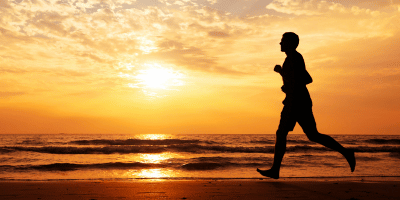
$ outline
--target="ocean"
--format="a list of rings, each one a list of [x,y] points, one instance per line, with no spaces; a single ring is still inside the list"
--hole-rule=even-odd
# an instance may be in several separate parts
[[[210,134],[145,134],[139,135],[117,134],[0,134],[0,180],[111,180],[164,179],[218,179],[247,179],[266,178],[256,173],[256,168],[267,169],[271,167],[273,158],[275,135],[226,134],[222,135]],[[305,135],[289,134],[288,139],[287,152],[284,157],[280,174],[282,178],[300,177],[400,177],[400,135],[330,135],[345,147],[355,150],[357,162],[355,172],[351,173],[350,168],[342,155],[315,143],[309,141]]]

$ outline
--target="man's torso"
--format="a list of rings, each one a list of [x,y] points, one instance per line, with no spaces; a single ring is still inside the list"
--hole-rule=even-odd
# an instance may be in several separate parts
[[[306,85],[301,81],[304,80],[305,69],[305,65],[304,60],[300,53],[296,52],[291,55],[288,55],[283,64],[281,73],[282,75],[286,97],[282,104],[289,105],[308,106],[312,106],[312,101]]]

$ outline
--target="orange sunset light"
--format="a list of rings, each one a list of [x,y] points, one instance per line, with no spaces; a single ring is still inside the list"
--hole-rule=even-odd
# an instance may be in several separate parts
[[[315,81],[308,86],[313,102],[313,110],[318,122],[318,128],[328,134],[400,134],[400,63],[400,2],[392,0],[373,1],[369,0],[350,1],[340,0],[259,0],[237,1],[207,0],[187,0],[183,1],[167,0],[150,1],[142,0],[95,1],[21,0],[2,0],[0,6],[0,133],[66,133],[191,134],[274,134],[278,125],[285,95],[281,92],[282,78],[272,70],[276,64],[282,65],[285,55],[281,52],[279,43],[284,32],[296,32],[300,38],[298,50],[304,57],[307,69]],[[148,155],[149,160],[164,159]],[[142,171],[158,176],[156,171]],[[302,133],[298,126],[293,132]]]

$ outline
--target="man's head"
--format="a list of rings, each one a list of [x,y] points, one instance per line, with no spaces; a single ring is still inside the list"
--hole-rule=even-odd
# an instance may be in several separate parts
[[[280,43],[281,47],[281,51],[283,52],[294,51],[297,47],[299,43],[299,39],[298,35],[292,32],[287,32],[283,34],[282,39]]]

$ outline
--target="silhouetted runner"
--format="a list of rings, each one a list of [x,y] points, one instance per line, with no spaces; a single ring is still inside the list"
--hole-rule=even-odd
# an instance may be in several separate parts
[[[287,134],[293,130],[297,121],[310,141],[321,144],[342,154],[346,159],[350,166],[352,172],[354,171],[356,163],[354,151],[345,148],[331,137],[318,132],[312,110],[312,101],[306,85],[312,82],[312,78],[306,70],[304,60],[302,56],[296,49],[299,43],[299,38],[297,34],[290,32],[284,33],[280,43],[282,52],[285,52],[287,56],[281,68],[280,64],[275,66],[274,71],[278,73],[282,76],[283,82],[282,91],[287,95],[283,102],[284,106],[281,115],[280,123],[276,135],[274,158],[272,167],[268,170],[264,170],[256,169],[260,174],[267,177],[278,179],[282,160],[286,150]]]

